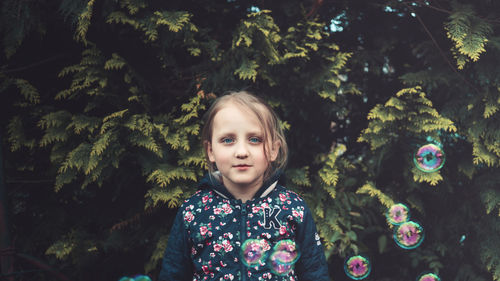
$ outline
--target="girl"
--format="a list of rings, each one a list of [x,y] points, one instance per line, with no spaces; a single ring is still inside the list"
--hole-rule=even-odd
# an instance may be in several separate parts
[[[259,98],[246,92],[234,92],[216,99],[206,114],[205,124],[202,133],[202,139],[209,169],[208,175],[200,182],[198,192],[184,202],[180,208],[174,222],[163,260],[159,280],[165,281],[182,280],[319,280],[329,280],[325,257],[311,213],[302,198],[277,183],[287,158],[287,146],[278,118],[271,108]]]

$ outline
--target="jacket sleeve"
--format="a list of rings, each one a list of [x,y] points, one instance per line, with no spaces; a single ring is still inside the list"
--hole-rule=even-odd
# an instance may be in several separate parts
[[[324,250],[319,238],[315,224],[311,213],[308,207],[305,205],[304,214],[304,218],[302,224],[298,224],[296,241],[299,249],[300,257],[295,266],[295,270],[299,281],[330,281]]]
[[[182,207],[177,214],[172,227],[168,241],[167,247],[165,251],[158,280],[161,281],[191,281],[193,277],[194,271],[193,264],[190,255],[190,251],[191,247],[188,238],[188,234],[184,226]]]

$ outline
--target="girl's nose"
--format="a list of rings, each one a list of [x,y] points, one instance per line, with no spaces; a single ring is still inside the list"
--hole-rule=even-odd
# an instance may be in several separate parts
[[[236,147],[235,153],[235,157],[238,158],[242,159],[248,157],[248,150],[245,144],[241,143],[239,143]]]

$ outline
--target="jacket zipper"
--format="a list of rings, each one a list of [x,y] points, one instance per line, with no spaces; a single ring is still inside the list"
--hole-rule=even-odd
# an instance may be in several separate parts
[[[241,232],[241,236],[240,247],[242,247],[244,242],[246,241],[247,237],[246,227],[247,215],[246,203],[242,203],[241,210],[241,226],[240,230]],[[247,271],[245,266],[243,262],[240,259],[241,268],[241,273],[242,281],[246,281],[247,279]],[[239,258],[241,259],[242,257]]]

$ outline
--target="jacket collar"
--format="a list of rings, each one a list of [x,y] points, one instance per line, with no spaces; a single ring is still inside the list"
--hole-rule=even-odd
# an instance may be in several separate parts
[[[201,189],[210,189],[222,197],[226,199],[235,199],[234,197],[227,189],[223,184],[221,180],[221,176],[219,170],[212,173],[206,174],[200,182],[198,186]],[[266,197],[269,193],[273,191],[277,185],[279,179],[281,175],[281,171],[277,171],[275,174],[265,181],[256,193],[253,199],[258,198],[262,198]]]

